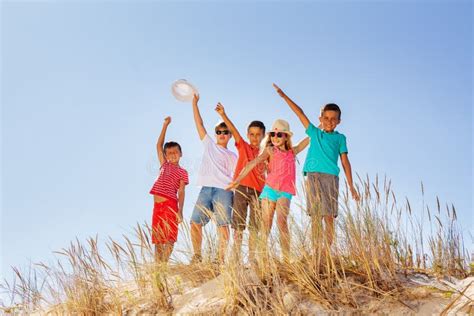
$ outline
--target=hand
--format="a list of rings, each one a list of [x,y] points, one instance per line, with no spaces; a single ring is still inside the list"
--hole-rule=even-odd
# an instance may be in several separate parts
[[[230,183],[225,189],[227,191],[229,191],[235,189],[239,186],[239,182],[234,181]]]
[[[182,211],[178,212],[177,216],[178,224],[179,224],[183,222],[183,218]]]
[[[218,114],[222,116],[225,115],[225,110],[223,105],[219,102],[216,107],[215,110]]]
[[[166,125],[166,126],[170,124],[172,119],[171,118],[170,116],[169,116],[165,118],[164,121],[164,125]]]
[[[356,189],[353,186],[349,189],[351,190],[351,194],[353,199],[358,202],[359,200],[360,202],[360,198],[359,194]]]
[[[285,97],[285,93],[274,83],[273,82],[273,86],[278,94],[282,97]]]
[[[193,104],[197,104],[197,102],[198,102],[200,97],[199,94],[194,94],[193,99]]]

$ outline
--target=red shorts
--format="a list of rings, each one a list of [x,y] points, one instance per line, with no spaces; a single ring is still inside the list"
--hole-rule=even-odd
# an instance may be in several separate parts
[[[152,221],[152,242],[155,244],[172,243],[176,242],[178,233],[178,219],[177,215],[178,209],[178,204],[176,200],[169,199],[163,202],[157,203],[155,201],[154,205]]]

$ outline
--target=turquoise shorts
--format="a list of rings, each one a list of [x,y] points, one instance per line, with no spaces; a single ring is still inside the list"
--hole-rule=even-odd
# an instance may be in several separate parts
[[[278,191],[272,188],[267,185],[265,185],[259,197],[261,199],[267,199],[273,202],[277,202],[280,198],[287,198],[290,202],[291,200],[293,195],[289,193],[281,191]]]

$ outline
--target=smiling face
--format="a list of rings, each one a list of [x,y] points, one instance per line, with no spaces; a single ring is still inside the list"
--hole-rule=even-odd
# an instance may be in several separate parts
[[[248,130],[247,137],[249,141],[249,142],[252,146],[257,147],[259,146],[264,136],[264,131],[259,127],[250,127]]]
[[[273,145],[273,146],[277,147],[281,149],[285,149],[285,145],[287,141],[288,136],[286,133],[278,132],[270,132],[270,138]]]
[[[175,164],[179,164],[179,161],[182,155],[182,154],[178,146],[174,146],[172,147],[166,148],[164,152],[165,153],[165,157],[168,162]]]
[[[333,132],[338,124],[340,123],[339,113],[337,111],[329,110],[325,110],[319,118],[321,124],[324,131],[327,132]]]

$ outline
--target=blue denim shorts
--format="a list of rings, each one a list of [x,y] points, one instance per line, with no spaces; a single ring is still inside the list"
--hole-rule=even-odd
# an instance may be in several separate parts
[[[200,192],[191,217],[191,223],[206,225],[210,220],[212,214],[217,226],[223,226],[231,224],[233,198],[233,192],[218,188],[212,187],[207,187],[203,186]]]
[[[287,198],[290,202],[292,198],[292,194],[285,192],[276,190],[267,185],[265,185],[259,198],[262,199],[267,199],[273,202],[277,202],[279,198]]]

